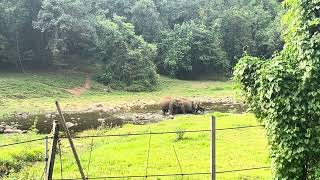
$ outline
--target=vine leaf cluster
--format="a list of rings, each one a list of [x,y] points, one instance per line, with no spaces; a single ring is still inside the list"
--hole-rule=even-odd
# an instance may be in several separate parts
[[[285,46],[283,51],[277,54],[270,60],[261,59],[247,55],[242,58],[235,68],[234,77],[243,93],[245,100],[252,112],[254,112],[262,124],[266,127],[270,149],[270,156],[272,160],[273,179],[288,179],[292,180],[309,179],[320,179],[320,127],[320,90],[319,92],[320,81],[320,0],[287,0],[282,3],[287,12],[282,17],[283,31],[282,37],[285,41]]]

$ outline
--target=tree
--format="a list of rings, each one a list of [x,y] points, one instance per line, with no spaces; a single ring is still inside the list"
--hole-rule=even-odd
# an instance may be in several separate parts
[[[165,32],[161,42],[159,44],[159,49],[160,59],[157,64],[162,67],[163,71],[173,76],[181,78],[191,77],[198,73],[208,73],[216,71],[220,72],[228,66],[228,61],[226,60],[226,56],[221,47],[219,32],[214,29],[216,28],[209,28],[201,24],[197,24],[193,21],[180,25],[176,25],[174,31]]]
[[[132,8],[131,13],[132,11],[132,23],[134,24],[137,34],[142,35],[144,39],[148,42],[155,42],[158,36],[161,29],[161,23],[159,19],[159,15],[161,15],[157,12],[157,8],[152,0],[138,0]]]
[[[282,41],[280,37],[280,25],[278,15],[281,12],[279,3],[274,0],[243,0],[239,1],[231,0],[226,1],[222,0],[217,1],[212,1],[208,3],[200,9],[200,14],[199,16],[202,22],[209,26],[219,24],[222,37],[223,48],[226,53],[231,65],[234,66],[242,55],[246,51],[253,55],[261,57],[270,58],[274,52],[282,49]]]
[[[192,20],[197,20],[199,16],[199,11],[202,5],[204,5],[207,0],[191,0],[193,1],[187,0],[154,0],[154,2],[160,14],[160,18],[162,22],[163,25],[167,25],[170,29],[173,29],[176,24],[180,24],[180,25],[184,22],[186,22]]]
[[[19,1],[15,0],[10,1],[4,1],[0,2],[0,18],[1,22],[0,29],[0,33],[6,45],[2,47],[2,51],[0,55],[0,61],[4,61],[9,63],[16,64],[19,68],[23,70],[25,65],[40,66],[46,65],[47,58],[45,58],[47,53],[45,47],[46,42],[45,38],[43,38],[41,33],[36,30],[32,28],[32,21],[36,18],[40,8],[41,4],[41,0],[21,0]]]
[[[123,17],[115,16],[112,21],[98,16],[98,33],[99,37],[98,48],[98,57],[104,64],[104,68],[102,73],[97,77],[98,81],[117,89],[124,89],[130,91],[137,91],[154,90],[157,84],[157,76],[153,60],[156,54],[156,48],[155,46],[144,41],[142,37],[135,35],[134,26],[129,23],[125,23]]]
[[[0,1],[0,21],[0,61],[12,63],[21,69],[25,66],[33,67],[38,66],[44,68],[64,65],[91,65],[94,61],[94,57],[99,39],[97,33],[97,16],[112,19],[114,15],[126,16],[126,21],[134,25],[134,30],[137,35],[141,35],[146,42],[157,44],[160,52],[156,63],[161,73],[170,74],[184,78],[198,74],[220,71],[232,71],[232,67],[242,55],[244,50],[256,56],[269,58],[276,51],[282,48],[278,22],[279,4],[274,0],[219,0],[213,1],[201,0],[77,0],[14,0],[10,1]],[[184,29],[182,28],[192,28],[192,30]]]
[[[90,51],[97,39],[95,25],[95,14],[92,13],[94,7],[92,0],[44,0],[40,11],[38,15],[37,21],[34,22],[34,28],[41,30],[41,32],[46,32],[48,36],[49,40],[48,46],[56,60],[56,64],[63,59],[63,55],[67,52],[72,53],[70,54],[76,53],[80,54],[83,52],[82,56]]]
[[[243,55],[244,51],[246,51],[253,55],[267,58],[271,57],[274,51],[281,50],[282,46],[280,35],[280,28],[279,20],[276,19],[276,16],[272,15],[272,11],[265,10],[262,4],[255,4],[250,6],[238,8],[234,7],[224,12],[221,18],[221,31],[223,39],[223,46],[228,55],[228,59],[230,60],[232,65],[236,64],[238,59]]]
[[[233,8],[235,9],[230,9],[230,11],[225,12],[225,13],[222,19],[221,26],[221,30],[223,42],[223,47],[226,52],[227,52],[228,58],[233,66],[236,63],[237,59],[242,56],[244,48],[250,48],[251,46],[254,42],[252,38],[251,29],[251,24],[249,12],[241,9],[237,10],[239,9]]]
[[[262,60],[258,58],[249,56],[245,56],[240,60],[235,69],[235,79],[239,84],[245,98],[247,104],[265,126],[267,131],[268,138],[268,142],[270,146],[270,156],[272,160],[273,179],[290,179],[294,180],[309,179],[319,179],[320,155],[320,143],[319,139],[320,135],[319,123],[320,115],[320,103],[319,99],[320,95],[319,87],[320,71],[320,16],[319,12],[320,2],[317,0],[285,0],[284,5],[288,8],[286,13],[283,17],[283,24],[285,28],[283,35],[285,42],[284,50],[279,53],[270,60]]]

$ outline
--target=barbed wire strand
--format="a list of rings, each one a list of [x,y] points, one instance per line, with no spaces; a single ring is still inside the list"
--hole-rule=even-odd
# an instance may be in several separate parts
[[[231,170],[219,171],[215,173],[217,174],[230,173],[237,172],[246,171],[259,170],[266,169],[270,169],[270,167],[268,166],[264,166],[266,167],[255,167],[251,168],[239,169]]]
[[[41,141],[46,139],[46,137],[42,138],[36,139],[25,141],[24,141],[13,143],[8,144],[0,145],[0,148],[5,147],[12,146],[16,145],[29,143],[34,142]],[[53,137],[48,137],[51,138]]]
[[[174,144],[173,146],[174,151],[178,164],[180,169],[180,173],[183,174],[182,168],[176,151]],[[183,180],[183,176],[182,174],[182,178]]]
[[[149,134],[153,135],[170,134],[175,134],[178,132],[176,131],[169,131],[167,132],[153,132],[137,133],[132,133],[118,134],[114,134],[98,135],[81,136],[72,137],[75,139],[88,138],[94,138],[111,137],[115,137],[132,136],[136,136],[151,135]],[[209,132],[212,130],[191,130],[187,131],[181,131],[185,133],[190,133],[205,132]],[[63,136],[59,138],[67,138]]]
[[[161,174],[147,175],[148,178],[149,177],[157,177],[174,176],[187,176],[204,175],[211,175],[211,173],[209,172],[196,172],[194,173],[176,174]],[[264,167],[258,167],[241,169],[229,170],[221,171],[217,171],[216,174],[231,173],[235,172],[250,171],[255,170],[270,169],[269,165]],[[132,176],[113,176],[95,177],[89,177],[86,179],[117,179],[134,178],[142,178],[147,177],[143,175],[134,175]],[[69,178],[67,179],[53,179],[56,180],[81,180],[81,178]]]
[[[110,137],[114,137],[129,136],[133,136],[152,135],[170,134],[174,134],[178,132],[174,131],[169,131],[167,132],[158,132],[140,133],[136,133],[118,134],[101,135],[97,135],[83,136],[73,137],[73,139],[88,138],[95,138]],[[31,140],[14,143],[8,144],[0,145],[0,148],[5,147],[22,144],[34,142],[44,140],[45,138],[46,137],[42,138]],[[256,125],[258,126],[245,126],[228,128],[216,129],[216,131],[232,130],[237,129],[255,128],[260,127],[265,127],[261,125]],[[181,131],[184,133],[190,133],[207,132],[211,132],[211,130],[188,130],[186,131]],[[58,138],[67,138],[63,136],[62,136]],[[48,138],[53,138],[51,137],[50,137]]]
[[[177,174],[161,174],[147,175],[148,178],[149,177],[160,177],[177,176],[187,176],[204,175],[209,175],[212,173],[208,172],[198,172],[196,173]],[[86,179],[118,179],[135,178],[145,178],[146,176],[144,175],[135,175],[131,176],[113,176],[97,177],[89,177]],[[80,178],[69,178],[67,179],[53,179],[56,180],[83,180]]]
[[[138,133],[134,133],[116,134],[98,135],[80,136],[73,137],[74,139],[85,138],[94,138],[109,137],[113,137],[130,136],[140,136],[153,134],[152,135],[170,134],[175,134],[178,132],[176,131],[168,131],[166,132],[152,132]],[[265,127],[261,125],[256,125],[258,126],[242,126],[238,127],[224,128],[216,129],[216,131],[232,130],[237,129],[255,128],[260,127]],[[186,133],[190,133],[207,132],[211,132],[211,130],[205,129],[203,130],[190,130],[182,131],[180,132]],[[60,137],[63,138],[67,138],[65,137]]]
[[[255,126],[244,126],[234,127],[226,128],[214,129],[217,131],[231,130],[238,129],[242,129],[253,128],[262,127],[266,127],[262,125],[257,125]]]

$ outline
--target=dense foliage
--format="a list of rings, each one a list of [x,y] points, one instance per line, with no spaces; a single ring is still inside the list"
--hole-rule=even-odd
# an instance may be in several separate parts
[[[105,65],[103,73],[98,76],[98,81],[99,81],[105,84],[109,84],[113,86],[113,88],[124,88],[129,91],[135,91],[152,90],[155,88],[157,81],[157,76],[154,65],[153,60],[156,53],[156,47],[145,42],[142,37],[135,35],[133,24],[126,23],[118,16],[114,16],[113,22],[102,17],[98,17],[98,33],[99,37],[107,37],[99,40],[98,45],[99,49],[97,58],[101,58]]]
[[[158,66],[163,68],[163,71],[173,76],[179,77],[181,78],[191,76],[196,76],[197,73],[207,73],[215,71],[222,72],[227,68],[228,63],[225,52],[222,49],[219,34],[215,34],[214,27],[208,29],[205,25],[197,24],[192,21],[175,26],[174,30],[163,33],[163,37],[164,36],[159,44],[160,53],[158,62]]]
[[[83,53],[89,51],[95,47],[96,35],[94,9],[90,1],[76,0],[43,0],[42,3],[41,9],[38,14],[37,19],[33,23],[34,28],[46,33],[46,37],[48,42],[48,46],[54,58],[58,58],[58,62],[64,60],[62,56],[64,53],[85,55],[89,53]]]
[[[99,59],[110,59],[101,63],[120,63],[121,61],[112,62],[114,54],[105,54],[113,49],[103,49],[101,45],[110,38],[101,33],[101,24],[98,19],[103,18],[107,21],[114,22],[113,16],[124,17],[123,23],[132,24],[133,34],[125,34],[128,30],[120,34],[124,40],[129,37],[142,38],[139,42],[147,43],[144,47],[157,46],[158,51],[155,55],[143,57],[148,65],[151,59],[156,66],[152,65],[154,71],[164,74],[186,79],[213,73],[230,73],[234,65],[245,50],[255,55],[268,58],[272,56],[273,52],[282,48],[279,32],[278,14],[280,13],[279,4],[276,0],[218,0],[214,1],[200,0],[72,0],[20,0],[0,1],[0,60],[0,66],[3,67],[7,64],[11,64],[19,70],[23,71],[35,67],[45,68],[52,67],[73,67],[78,65],[91,66],[95,63],[100,63]],[[130,51],[140,52],[139,46],[132,46]],[[125,76],[123,71],[116,71],[118,77]],[[149,72],[151,65],[140,70]],[[109,48],[115,47],[118,41],[110,41],[116,43],[107,47]],[[105,24],[113,27],[113,22]],[[98,57],[95,55],[103,55],[104,57]],[[130,67],[134,69],[138,67]]]
[[[252,110],[262,122],[266,126],[270,148],[270,155],[272,159],[273,179],[288,179],[292,180],[309,179],[320,179],[320,121],[320,103],[319,99],[320,95],[319,89],[320,81],[320,0],[287,0],[282,3],[288,9],[283,18],[285,46],[283,51],[270,60],[262,60],[258,58],[247,56],[243,57],[237,65],[235,71],[235,77],[244,93],[246,101]]]

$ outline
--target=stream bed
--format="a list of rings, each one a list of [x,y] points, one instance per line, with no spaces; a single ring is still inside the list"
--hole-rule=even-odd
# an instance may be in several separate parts
[[[172,116],[167,115],[163,115],[160,110],[159,105],[148,105],[143,107],[139,106],[135,106],[130,109],[130,111],[110,112],[101,111],[83,112],[70,112],[64,113],[65,118],[70,131],[79,132],[90,129],[96,129],[101,126],[110,127],[121,126],[126,123],[139,124],[141,125],[149,123],[155,123],[168,118],[172,118]],[[57,113],[35,114],[21,113],[17,113],[9,117],[4,117],[0,119],[0,133],[10,133],[25,132],[33,128],[37,129],[39,133],[43,133],[46,134],[51,132],[52,126],[53,121],[60,118]],[[239,103],[209,102],[203,102],[202,105],[206,110],[206,112],[214,112],[237,113],[242,113],[246,112],[246,107]]]

